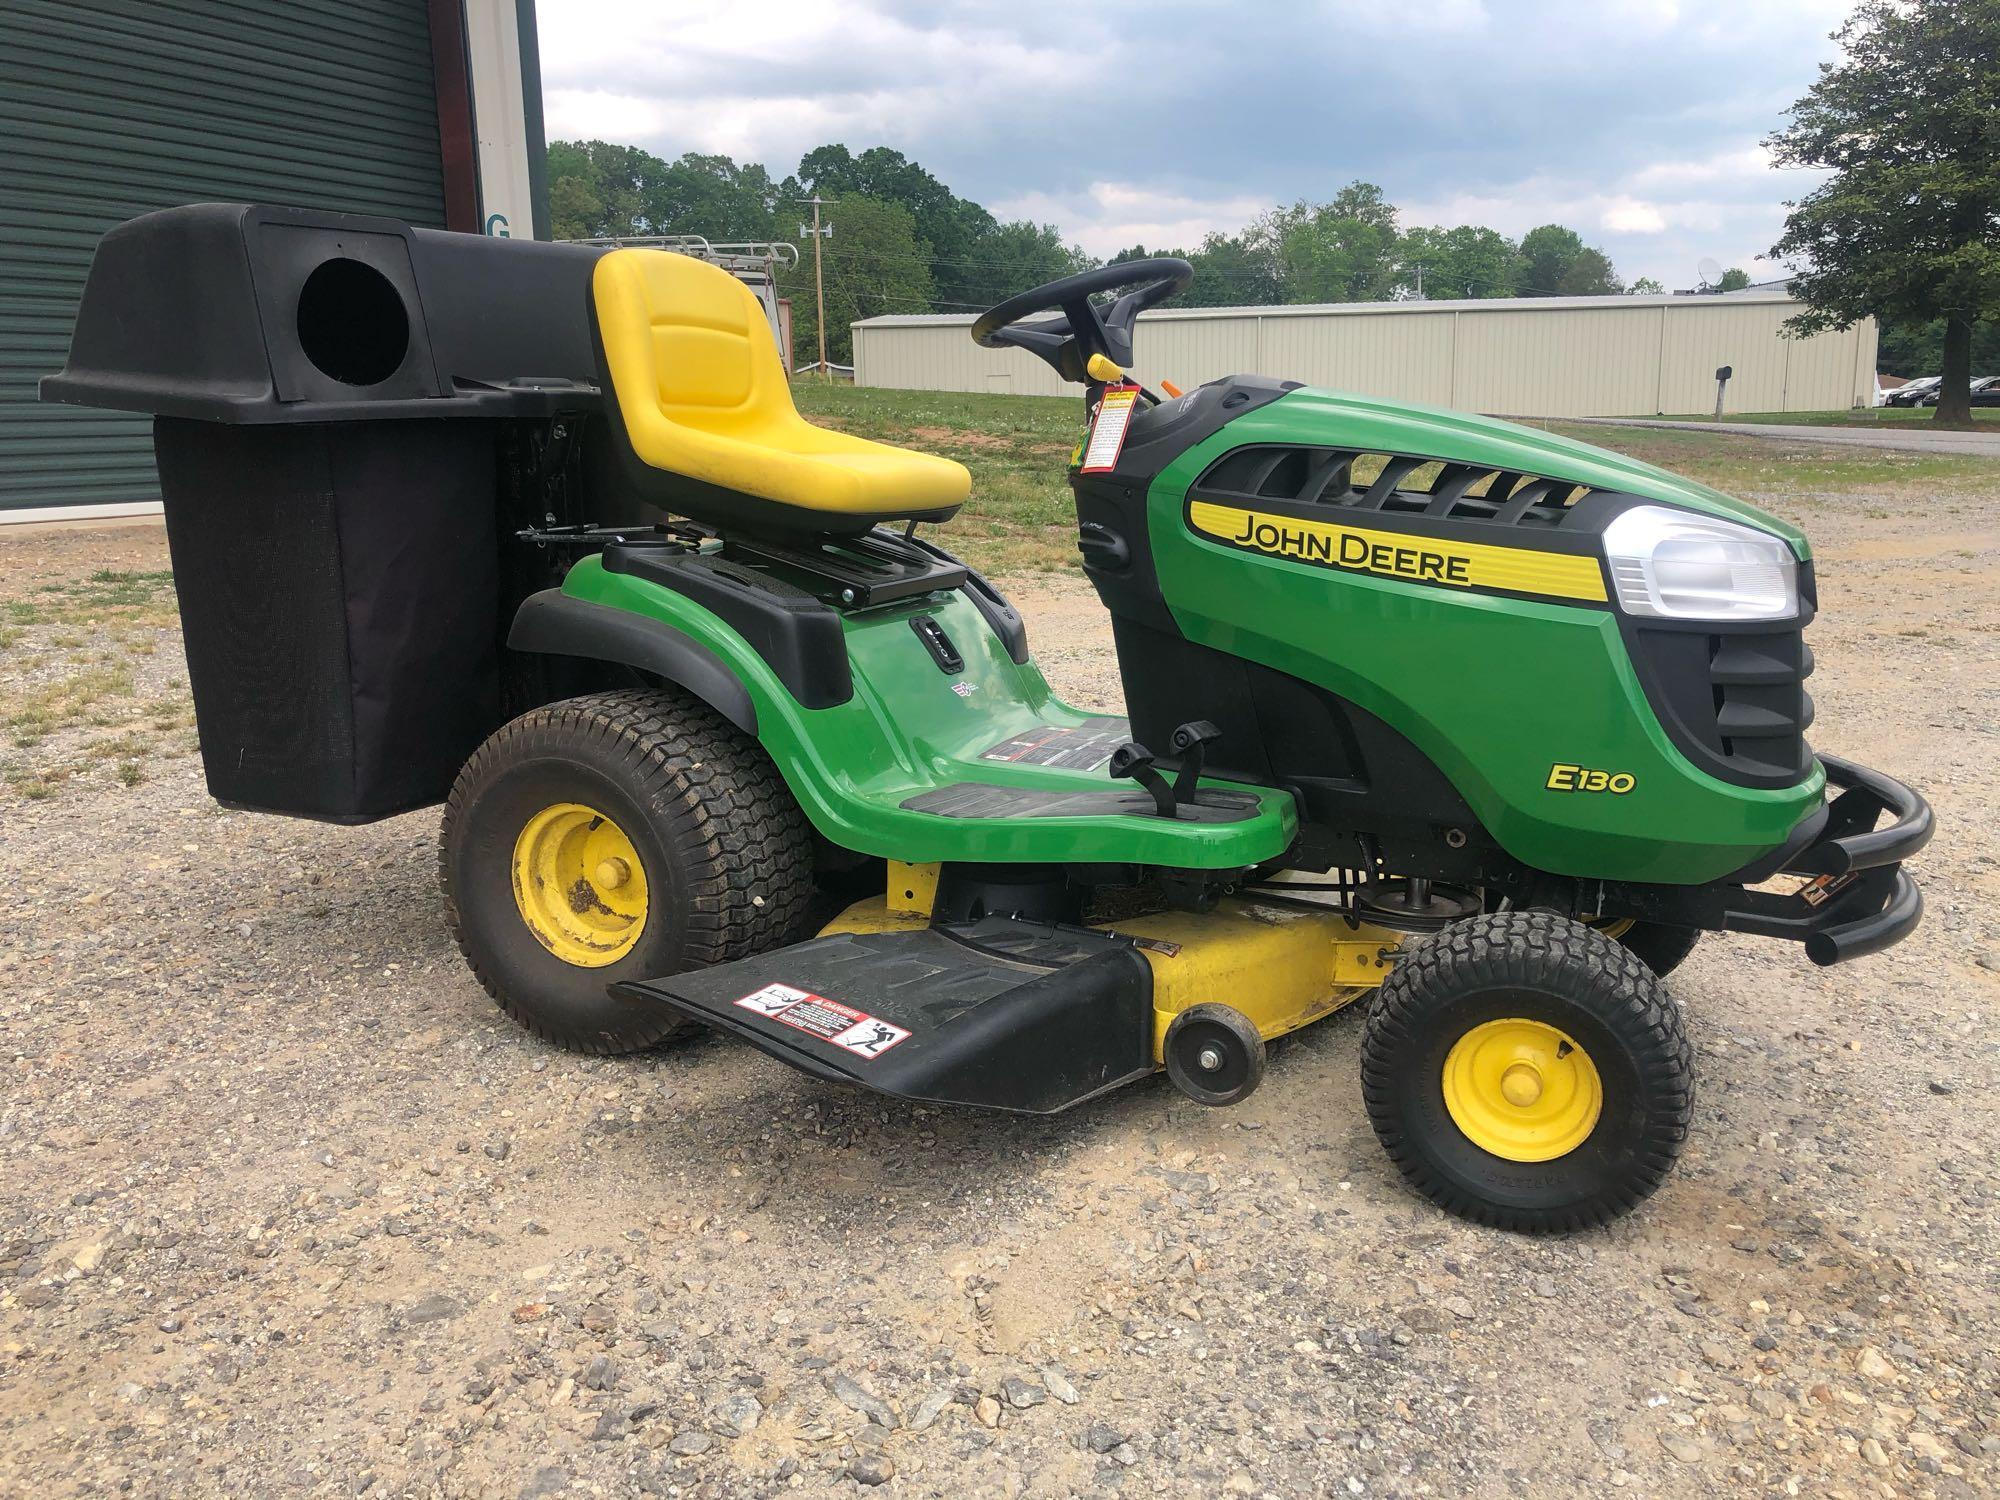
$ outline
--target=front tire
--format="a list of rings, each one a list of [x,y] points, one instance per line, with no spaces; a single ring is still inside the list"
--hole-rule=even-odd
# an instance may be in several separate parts
[[[746,957],[796,939],[812,894],[812,851],[806,821],[761,747],[702,703],[665,691],[623,691],[574,698],[533,710],[502,727],[466,762],[447,803],[441,831],[440,872],[451,931],[475,975],[497,1004],[526,1029],[571,1051],[600,1054],[632,1051],[665,1040],[690,1026],[675,1014],[611,997],[608,986]]]
[[[1654,973],[1626,948],[1581,923],[1546,911],[1492,913],[1453,924],[1402,959],[1377,993],[1362,1044],[1362,1092],[1377,1137],[1412,1186],[1436,1204],[1476,1223],[1525,1232],[1565,1231],[1597,1226],[1627,1212],[1653,1192],[1671,1169],[1686,1138],[1692,1106],[1692,1053],[1676,1006]]]

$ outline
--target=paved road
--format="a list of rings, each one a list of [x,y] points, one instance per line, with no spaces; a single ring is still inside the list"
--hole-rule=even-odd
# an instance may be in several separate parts
[[[1675,421],[1615,418],[1570,418],[1565,420],[1591,424],[1714,432],[1778,440],[1801,440],[1843,445],[1939,454],[1963,454],[2000,459],[2000,431],[1947,431],[1853,428],[1747,423]]]

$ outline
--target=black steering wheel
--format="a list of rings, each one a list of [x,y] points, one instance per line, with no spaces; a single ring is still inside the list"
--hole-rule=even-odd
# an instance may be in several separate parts
[[[1087,368],[1092,355],[1102,354],[1123,370],[1132,364],[1132,325],[1139,313],[1186,289],[1193,279],[1193,266],[1180,258],[1156,257],[1104,266],[1055,281],[1009,298],[982,313],[970,328],[973,340],[985,348],[1019,347],[1044,358],[1065,380],[1097,385]],[[1093,294],[1132,288],[1102,310],[1090,300]],[[1030,323],[1022,320],[1047,309],[1057,309],[1054,316]]]

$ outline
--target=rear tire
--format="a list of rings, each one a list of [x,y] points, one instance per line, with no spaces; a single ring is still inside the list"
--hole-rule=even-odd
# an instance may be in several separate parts
[[[1567,1231],[1600,1225],[1630,1210],[1657,1188],[1675,1162],[1686,1138],[1692,1107],[1692,1055],[1678,1009],[1657,978],[1633,953],[1583,924],[1544,910],[1486,914],[1453,924],[1400,960],[1375,997],[1362,1046],[1363,1094],[1372,1125],[1388,1154],[1416,1190],[1453,1214],[1490,1226],[1529,1232]]]
[[[674,1013],[611,997],[608,986],[738,959],[796,939],[812,896],[812,854],[807,822],[761,747],[707,706],[672,692],[639,690],[588,695],[535,709],[497,730],[466,762],[446,804],[440,840],[440,873],[451,931],[475,975],[502,1010],[533,1033],[571,1051],[602,1054],[636,1051],[691,1027]],[[619,858],[607,863],[603,839],[613,837]],[[602,889],[588,881],[607,871]]]

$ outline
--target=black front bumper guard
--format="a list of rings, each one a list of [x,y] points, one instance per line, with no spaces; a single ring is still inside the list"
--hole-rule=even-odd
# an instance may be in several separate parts
[[[1834,755],[1819,755],[1828,783],[1837,793],[1820,814],[1806,820],[1785,847],[1734,882],[1693,888],[1606,883],[1601,894],[1603,911],[1671,924],[1803,941],[1810,961],[1823,967],[1883,950],[1904,938],[1918,925],[1924,906],[1919,888],[1900,865],[1927,845],[1935,831],[1932,810],[1919,793],[1890,777]],[[1797,890],[1781,893],[1749,889],[1748,884],[1778,874],[1810,877]]]

